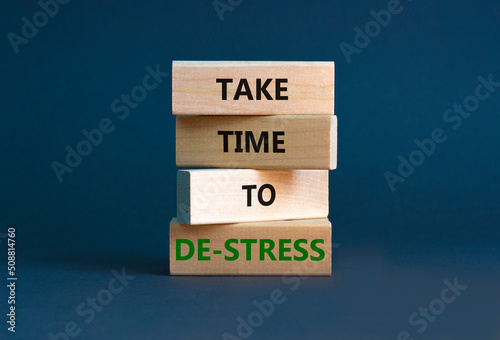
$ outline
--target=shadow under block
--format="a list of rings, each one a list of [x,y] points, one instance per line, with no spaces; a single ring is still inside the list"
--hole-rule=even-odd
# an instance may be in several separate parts
[[[245,168],[268,169],[335,169],[337,161],[337,117],[333,115],[292,115],[288,116],[176,116],[176,161],[177,167],[212,168]]]
[[[239,61],[172,61],[172,113],[178,115],[270,115],[293,114],[334,114],[334,62],[261,62]]]
[[[263,222],[250,222],[244,223],[195,226],[180,224],[174,218],[170,224],[170,275],[306,275],[327,276],[331,275],[331,260],[332,256],[331,237],[331,224],[327,218],[317,219]]]
[[[179,170],[177,174],[177,217],[180,223],[187,224],[202,224],[225,223],[295,219],[323,218],[328,216],[328,170],[262,170],[240,169],[202,169],[200,170]]]

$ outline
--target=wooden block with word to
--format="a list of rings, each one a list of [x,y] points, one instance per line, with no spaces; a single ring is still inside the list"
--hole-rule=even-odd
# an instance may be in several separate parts
[[[291,115],[287,116],[176,116],[176,162],[178,167],[229,168],[281,169],[335,169],[337,157],[337,117],[333,115]]]
[[[332,251],[331,242],[331,224],[326,218],[316,219],[262,222],[253,222],[229,224],[216,224],[200,226],[192,226],[181,224],[175,219],[170,222],[170,275],[300,275],[331,276],[331,268]]]
[[[327,217],[329,208],[328,201],[328,170],[262,170],[240,169],[202,169],[200,170],[179,170],[177,176],[177,217],[180,223],[187,224],[203,224],[224,223],[294,219],[320,218]]]
[[[270,115],[293,114],[334,114],[334,62],[274,62],[240,61],[172,61],[172,108],[173,114],[180,115]]]

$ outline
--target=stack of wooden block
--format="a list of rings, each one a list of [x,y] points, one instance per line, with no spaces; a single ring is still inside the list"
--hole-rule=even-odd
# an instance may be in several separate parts
[[[217,62],[173,61],[172,105],[176,120],[176,163],[179,168],[211,168],[194,170],[179,170],[177,178],[177,218],[170,223],[170,271],[172,275],[331,275],[331,224],[328,219],[328,170],[336,168],[337,146],[337,120],[334,114],[334,62]]]

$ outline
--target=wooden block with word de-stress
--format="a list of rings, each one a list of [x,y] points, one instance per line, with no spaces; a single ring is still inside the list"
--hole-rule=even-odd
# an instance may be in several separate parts
[[[324,114],[334,114],[334,62],[265,62],[243,61],[173,61],[172,68],[172,108],[173,114],[204,115],[238,115]]]
[[[287,116],[176,116],[176,162],[178,167],[229,168],[286,169],[335,169],[337,158],[337,117],[333,115],[291,115]]]
[[[251,222],[231,224],[217,224],[198,226],[191,226],[178,223],[176,219],[172,220],[170,226],[170,274],[175,275],[308,275],[327,276],[331,275],[331,261],[332,257],[331,236],[331,224],[327,218],[319,219],[261,222]]]
[[[180,223],[187,224],[203,224],[224,223],[294,219],[320,218],[327,217],[329,208],[328,201],[328,170],[262,170],[240,169],[202,169],[200,170],[179,170],[177,176],[177,217]]]

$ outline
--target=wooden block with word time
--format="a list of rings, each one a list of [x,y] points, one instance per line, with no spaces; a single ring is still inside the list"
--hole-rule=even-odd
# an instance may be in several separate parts
[[[333,115],[316,115],[312,116],[298,115],[288,116],[176,116],[176,162],[178,167],[229,168],[283,169],[335,169],[337,156],[337,117]]]
[[[332,257],[331,236],[331,224],[326,218],[315,219],[262,222],[253,222],[229,224],[217,224],[198,226],[192,226],[178,223],[176,219],[172,220],[170,226],[170,275],[306,275],[327,276],[331,275],[331,261]]]
[[[328,170],[263,170],[241,169],[202,169],[200,170],[179,170],[177,176],[177,217],[180,223],[187,224],[204,224],[278,220],[291,219],[324,218],[328,216]]]
[[[172,113],[178,115],[266,115],[299,114],[334,114],[334,62],[279,62],[235,61],[172,61]]]

